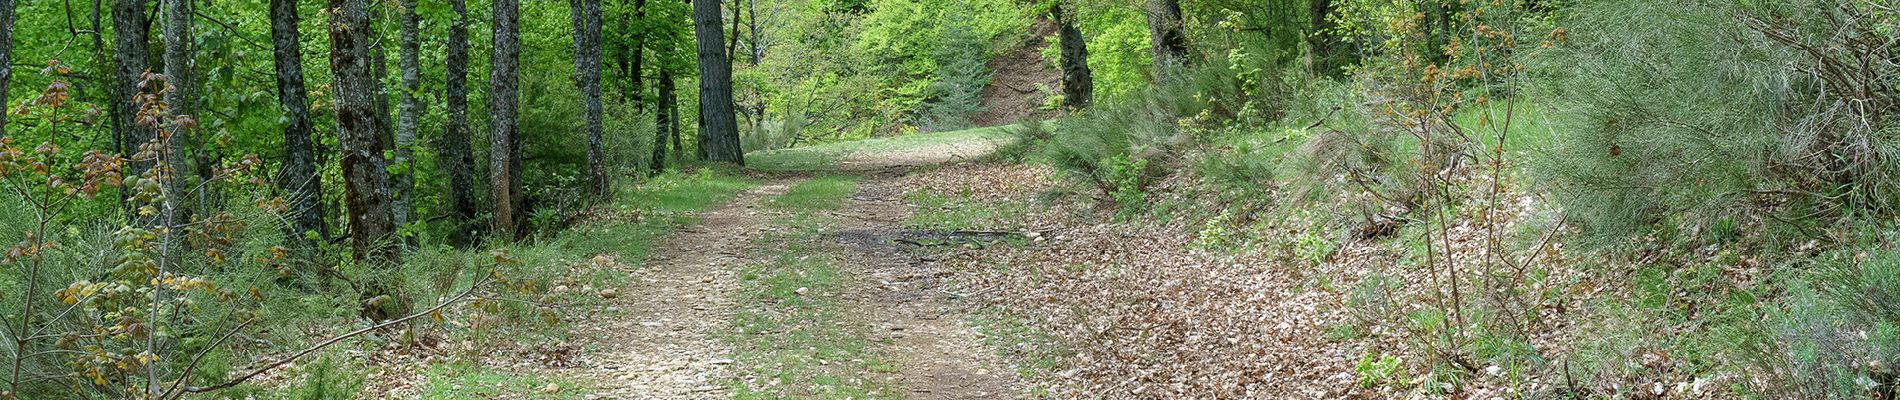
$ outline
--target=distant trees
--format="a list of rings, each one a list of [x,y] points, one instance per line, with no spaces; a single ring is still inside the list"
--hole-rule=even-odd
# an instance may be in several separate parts
[[[719,0],[693,0],[693,15],[700,76],[700,90],[699,109],[702,120],[700,134],[707,160],[743,165],[744,161],[737,130],[732,91],[731,66],[728,61],[724,40]]]

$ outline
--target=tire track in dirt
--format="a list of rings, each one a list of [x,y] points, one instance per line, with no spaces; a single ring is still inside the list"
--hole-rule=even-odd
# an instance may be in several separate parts
[[[732,376],[732,348],[719,337],[729,329],[736,291],[740,286],[737,271],[747,260],[746,244],[763,231],[772,217],[760,207],[764,200],[787,190],[788,182],[774,181],[742,193],[724,205],[701,213],[697,222],[654,247],[655,251],[630,284],[621,289],[611,308],[622,311],[622,315],[604,316],[576,328],[575,334],[591,351],[580,357],[575,368],[559,371],[590,387],[589,399],[723,399],[732,397],[726,383]]]
[[[915,210],[903,201],[904,188],[898,186],[893,178],[902,175],[904,169],[889,169],[873,172],[860,182],[859,191],[846,201],[847,207],[838,214],[842,221],[840,229],[829,235],[841,245],[847,271],[862,278],[854,296],[866,314],[866,323],[884,337],[881,351],[898,364],[900,385],[908,391],[908,399],[992,399],[1021,397],[1023,385],[983,341],[982,334],[966,323],[968,306],[954,299],[941,284],[948,271],[936,262],[928,262],[902,248],[897,241],[914,234],[902,225]]]

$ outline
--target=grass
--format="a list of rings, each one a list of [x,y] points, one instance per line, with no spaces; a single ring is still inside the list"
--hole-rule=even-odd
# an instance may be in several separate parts
[[[804,211],[834,210],[842,207],[844,199],[856,191],[857,183],[856,178],[841,176],[823,176],[804,181],[790,188],[786,192],[767,201],[767,207],[781,210]]]
[[[736,366],[758,381],[729,383],[737,399],[798,398],[849,399],[902,399],[903,392],[878,375],[896,372],[897,366],[876,354],[874,343],[867,335],[870,329],[852,317],[856,314],[842,296],[850,287],[850,279],[827,253],[821,238],[826,226],[816,212],[839,208],[844,198],[855,192],[856,180],[840,177],[819,177],[801,183],[767,202],[771,208],[793,212],[793,217],[776,219],[773,224],[798,228],[762,237],[758,246],[774,246],[778,256],[741,268],[741,308],[735,311],[732,322],[738,332],[729,338],[736,350]]]
[[[531,374],[521,374],[498,370],[467,361],[433,365],[427,372],[429,382],[417,400],[488,398],[505,398],[540,400],[583,399],[586,393],[575,382],[559,379],[553,379]]]
[[[1005,127],[986,127],[959,131],[910,135],[843,142],[828,143],[794,148],[753,152],[746,155],[748,166],[754,169],[772,171],[800,171],[835,170],[839,162],[859,154],[883,152],[919,148],[974,141],[1006,141],[1014,138]]]
[[[1023,202],[988,203],[977,200],[969,193],[951,194],[928,190],[918,190],[906,195],[905,200],[918,208],[905,223],[907,227],[915,229],[945,231],[972,230],[1001,230],[1010,231],[1019,230],[1028,215],[1028,205]]]

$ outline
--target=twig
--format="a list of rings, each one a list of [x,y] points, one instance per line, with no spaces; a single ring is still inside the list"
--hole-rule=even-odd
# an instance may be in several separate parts
[[[457,303],[471,295],[479,288],[492,280],[492,276],[477,282],[459,294],[429,309],[407,316],[333,337],[289,356],[268,364],[245,375],[212,386],[192,386],[185,389],[185,393],[201,393],[225,389],[248,381],[264,373],[277,368],[322,349],[347,339],[372,331],[407,322],[425,315],[430,315],[452,304]]]

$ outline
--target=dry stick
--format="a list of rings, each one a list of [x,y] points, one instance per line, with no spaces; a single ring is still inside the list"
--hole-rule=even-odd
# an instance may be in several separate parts
[[[391,326],[401,324],[426,315],[430,315],[448,306],[459,302],[469,296],[482,286],[492,281],[492,276],[477,282],[462,292],[438,305],[426,310],[400,318],[333,337],[289,356],[268,364],[247,374],[216,385],[186,387],[185,393],[203,393],[228,388],[248,381],[264,373],[287,364],[291,362],[346,339]]]

